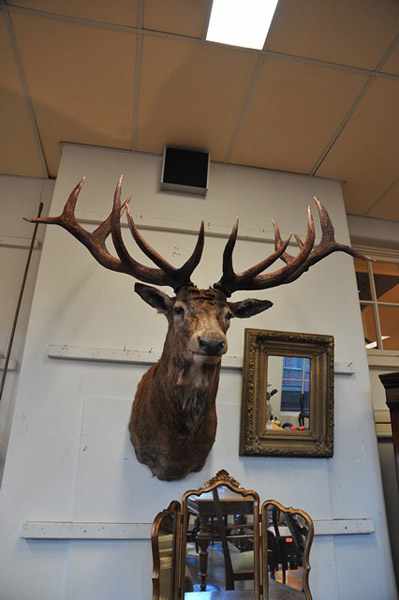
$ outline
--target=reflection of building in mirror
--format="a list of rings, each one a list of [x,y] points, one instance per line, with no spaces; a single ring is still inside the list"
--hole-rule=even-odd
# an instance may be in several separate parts
[[[266,430],[289,432],[295,432],[309,430],[310,426],[310,397],[311,359],[307,357],[291,356],[281,356],[269,355],[267,364],[266,419]]]

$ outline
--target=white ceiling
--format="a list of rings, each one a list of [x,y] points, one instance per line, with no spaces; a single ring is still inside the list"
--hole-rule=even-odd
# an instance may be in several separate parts
[[[397,147],[399,132],[399,3],[395,0],[305,0],[280,0],[263,52],[204,42],[212,0],[122,0],[86,2],[79,0],[28,0],[0,3],[0,173],[43,177],[56,176],[60,154],[60,142],[64,141],[160,153],[165,143],[209,148],[212,160],[342,179],[348,213],[399,221],[399,165]]]

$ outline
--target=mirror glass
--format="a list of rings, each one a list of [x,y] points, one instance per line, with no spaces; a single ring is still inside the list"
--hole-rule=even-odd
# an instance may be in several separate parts
[[[184,509],[185,513],[184,550],[184,591],[183,596],[185,600],[208,600],[209,598],[236,597],[250,600],[256,598],[258,561],[255,550],[258,546],[257,517],[258,504],[254,496],[237,493],[224,485],[217,485],[212,491],[186,496]]]
[[[267,360],[266,411],[266,432],[281,433],[289,435],[309,431],[310,425],[311,358],[302,356],[286,356],[268,355]]]
[[[159,588],[158,595],[159,600],[174,600],[176,596],[176,561],[177,557],[176,550],[176,527],[177,513],[170,511],[163,511],[159,516],[159,525],[158,534],[154,541],[158,555],[159,574],[157,579]]]
[[[265,541],[267,552],[265,564],[265,579],[267,583],[269,600],[291,599],[310,599],[311,597],[307,582],[308,576],[308,556],[312,534],[312,523],[299,513],[282,510],[280,506],[272,503],[267,503],[263,511]]]

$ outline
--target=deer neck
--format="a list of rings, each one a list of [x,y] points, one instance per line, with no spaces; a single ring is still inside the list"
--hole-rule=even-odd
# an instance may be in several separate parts
[[[214,406],[219,381],[221,362],[207,363],[196,356],[187,356],[180,350],[178,342],[167,335],[162,355],[158,363],[154,377],[155,389],[160,390],[168,397],[168,407],[171,417],[183,420],[187,429],[193,431],[199,427],[208,411]]]

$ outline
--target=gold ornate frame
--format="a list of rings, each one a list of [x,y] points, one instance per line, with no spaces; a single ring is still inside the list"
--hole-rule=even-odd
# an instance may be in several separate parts
[[[175,500],[170,503],[168,507],[157,514],[153,522],[151,532],[151,542],[153,561],[152,586],[153,586],[153,600],[159,600],[160,596],[160,581],[161,561],[159,549],[159,539],[160,529],[164,518],[170,517],[175,519],[174,544],[173,547],[173,570],[172,593],[174,599],[178,583],[178,575],[179,571],[178,567],[180,530],[180,513],[181,507],[179,502]]]
[[[181,505],[182,515],[182,536],[184,540],[184,533],[187,528],[189,515],[187,504],[187,498],[190,496],[199,496],[205,493],[211,492],[220,486],[225,486],[233,492],[243,496],[251,496],[254,500],[254,511],[253,515],[254,521],[254,599],[261,599],[260,571],[261,561],[260,557],[261,551],[261,545],[259,521],[260,511],[260,501],[258,493],[254,490],[241,487],[238,481],[237,481],[225,470],[223,469],[217,472],[215,476],[205,483],[203,487],[186,491],[182,497]],[[180,547],[180,565],[185,565],[185,554],[186,546],[183,542]],[[177,596],[179,600],[183,599],[182,581],[180,577],[179,586],[179,592]]]
[[[334,337],[326,335],[275,331],[256,329],[245,329],[244,363],[240,437],[240,456],[278,456],[319,458],[320,457],[333,457],[334,401]],[[310,421],[310,429],[304,432],[286,433],[265,431],[266,417],[267,355],[294,356],[302,356],[311,358]]]
[[[309,514],[301,509],[290,507],[286,507],[277,501],[270,499],[263,502],[261,509],[261,519],[262,535],[264,552],[262,552],[262,562],[261,571],[262,585],[264,594],[263,599],[267,600],[269,596],[268,563],[267,542],[267,523],[266,512],[268,506],[275,506],[282,512],[302,517],[309,527],[309,533],[306,540],[304,555],[304,563],[303,567],[304,571],[304,592],[306,600],[312,600],[312,595],[309,586],[309,574],[311,569],[309,559],[310,552],[314,537],[314,526],[313,521]]]

